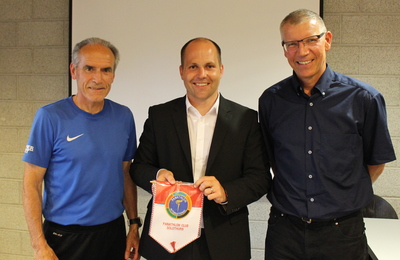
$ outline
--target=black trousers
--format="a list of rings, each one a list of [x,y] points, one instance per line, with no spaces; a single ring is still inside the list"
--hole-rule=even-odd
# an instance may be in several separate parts
[[[297,217],[283,214],[272,207],[268,224],[265,251],[265,259],[270,260],[361,260],[368,259],[367,242],[365,232],[365,227],[361,211],[349,215],[335,220],[328,221],[307,223]]]
[[[175,255],[173,259],[174,260],[211,260],[211,256],[210,256],[206,238],[204,230],[202,228],[201,236],[197,239],[191,243],[179,250]]]
[[[208,247],[207,242],[205,235],[204,229],[202,229],[201,232],[201,236],[197,239],[187,245],[179,250],[175,253],[169,258],[167,259],[178,260],[211,260],[211,258]],[[164,259],[160,256],[156,256],[152,257],[148,257],[145,259],[150,260],[162,260]]]
[[[108,260],[123,260],[126,246],[126,235],[124,217],[122,216],[117,219],[108,223],[94,226],[88,226],[70,225],[66,226],[47,221],[43,224],[45,236],[49,246],[53,249],[60,260],[89,260],[93,259]]]

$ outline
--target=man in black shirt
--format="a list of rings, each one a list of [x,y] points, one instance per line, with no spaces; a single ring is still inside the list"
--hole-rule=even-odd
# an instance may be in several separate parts
[[[370,85],[333,71],[326,63],[326,52],[331,48],[332,33],[326,30],[323,20],[314,12],[307,10],[298,10],[289,14],[281,23],[280,29],[284,54],[293,70],[293,75],[265,90],[259,100],[260,121],[274,175],[273,186],[268,196],[272,205],[267,234],[265,259],[363,259],[367,257],[367,246],[361,209],[371,201],[373,196],[372,184],[383,171],[385,163],[395,160],[394,152],[387,125],[385,103],[382,95]]]

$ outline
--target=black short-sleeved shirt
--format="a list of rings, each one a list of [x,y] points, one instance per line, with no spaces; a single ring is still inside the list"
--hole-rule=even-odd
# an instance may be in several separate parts
[[[387,120],[385,104],[383,96],[371,86],[355,79],[333,71],[328,67],[313,89],[311,97],[304,94],[296,74],[287,78],[267,89],[259,99],[260,122],[268,149],[270,161],[275,164],[273,186],[268,197],[273,206],[285,213],[301,217],[324,220],[346,215],[364,207],[371,201],[373,192],[367,165],[375,165],[382,164],[395,160],[395,156],[387,125]]]

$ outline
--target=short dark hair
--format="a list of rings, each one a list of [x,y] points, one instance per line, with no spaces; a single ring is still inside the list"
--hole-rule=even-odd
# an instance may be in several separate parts
[[[216,48],[218,53],[218,60],[221,66],[222,64],[221,53],[221,49],[216,42],[213,41],[207,38],[201,37],[196,37],[198,38],[194,38],[188,41],[181,49],[180,56],[181,54],[181,66],[183,66],[184,61],[184,57],[187,46],[192,42],[200,40],[208,41],[212,43]]]

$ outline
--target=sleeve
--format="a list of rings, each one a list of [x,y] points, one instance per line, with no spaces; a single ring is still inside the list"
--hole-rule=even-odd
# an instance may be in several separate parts
[[[226,206],[226,211],[228,215],[234,213],[239,209],[259,199],[269,191],[271,187],[272,177],[268,168],[270,168],[261,134],[257,113],[255,111],[251,115],[246,113],[245,117],[247,118],[245,122],[248,128],[246,137],[244,137],[246,141],[244,147],[242,154],[241,165],[242,177],[222,184],[227,193],[229,202]]]
[[[274,162],[275,161],[274,156],[273,142],[270,134],[267,117],[266,101],[265,100],[264,95],[262,95],[259,99],[259,118],[263,140],[265,144],[269,161]]]
[[[140,138],[139,146],[135,154],[134,160],[132,164],[130,169],[130,173],[131,177],[136,184],[140,187],[151,193],[151,185],[150,181],[155,179],[156,174],[159,169],[158,167],[157,148],[154,131],[154,127],[152,122],[153,118],[152,117],[151,108],[149,108],[149,116],[145,122],[143,132]]]
[[[392,161],[396,159],[392,142],[391,140],[387,123],[387,117],[385,103],[383,96],[379,93],[370,99],[366,108],[365,122],[363,130],[363,139],[364,153],[365,163],[369,165],[377,165],[386,163]]]
[[[126,129],[128,129],[128,134],[129,138],[126,152],[124,157],[124,161],[131,161],[134,157],[135,151],[136,153],[137,145],[136,132],[136,128],[133,114],[132,113],[128,107],[127,110],[128,108],[127,117],[128,117],[126,121],[128,122],[128,125]]]
[[[48,168],[53,151],[54,143],[54,129],[49,115],[44,108],[40,108],[37,112],[34,119],[31,129],[30,136],[27,143],[24,155],[22,159],[24,161],[41,167]]]

